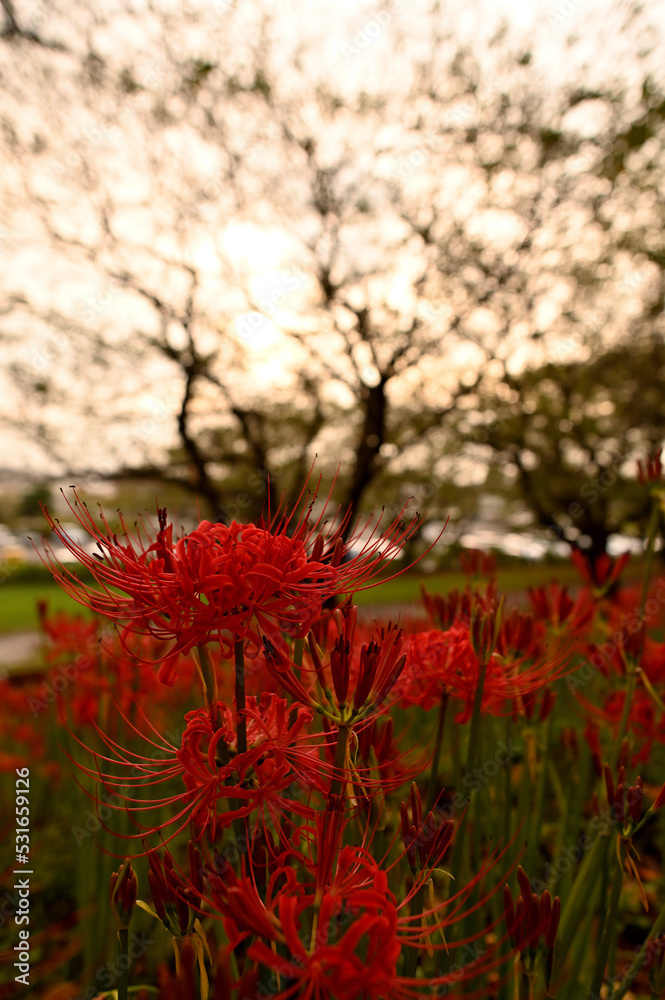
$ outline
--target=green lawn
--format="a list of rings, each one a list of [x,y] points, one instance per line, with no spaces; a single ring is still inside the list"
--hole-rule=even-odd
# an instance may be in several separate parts
[[[0,633],[38,628],[36,604],[39,599],[47,600],[50,612],[65,610],[72,613],[87,614],[87,610],[70,598],[45,574],[42,580],[31,578],[36,575],[32,572],[27,580],[10,579],[0,585]],[[421,584],[431,593],[447,593],[455,588],[464,589],[467,579],[461,572],[449,571],[435,574],[408,573],[356,594],[357,605],[407,604],[419,601]],[[572,564],[562,563],[555,566],[536,563],[500,568],[498,572],[498,590],[512,593],[523,591],[525,587],[543,585],[554,579],[567,585],[579,583],[579,576]],[[638,579],[641,570],[640,563],[636,561],[626,569],[625,579]]]
[[[54,583],[24,582],[26,583],[5,583],[0,586],[0,633],[17,631],[36,630],[38,626],[36,607],[38,599],[47,599],[49,612],[64,611],[86,615],[88,611],[67,595]]]
[[[456,570],[432,574],[407,573],[392,580],[387,581],[370,590],[362,591],[356,595],[356,604],[361,605],[413,603],[419,601],[421,584],[431,593],[447,593],[454,589],[464,590],[469,579]],[[543,585],[556,578],[562,584],[579,583],[579,576],[572,565],[562,564],[555,567],[546,563],[506,567],[498,570],[497,579],[499,590],[510,592],[523,590],[525,587]]]

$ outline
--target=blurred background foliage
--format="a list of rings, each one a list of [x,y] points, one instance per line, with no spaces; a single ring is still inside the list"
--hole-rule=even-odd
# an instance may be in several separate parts
[[[600,553],[613,533],[641,536],[646,514],[644,493],[635,488],[634,462],[663,441],[665,110],[658,4],[620,3],[549,13],[529,22],[475,0],[464,18],[448,3],[331,6],[251,0],[212,4],[31,4],[3,0],[0,45],[2,188],[0,239],[8,261],[0,286],[3,433],[40,473],[17,505],[6,501],[2,517],[35,523],[49,484],[81,483],[95,496],[114,483],[113,502],[135,511],[149,495],[204,516],[245,519],[296,495],[315,457],[326,487],[339,469],[333,497],[358,511],[384,505],[394,514],[410,497],[436,521],[451,514],[450,541],[490,511],[510,531],[533,530]]]

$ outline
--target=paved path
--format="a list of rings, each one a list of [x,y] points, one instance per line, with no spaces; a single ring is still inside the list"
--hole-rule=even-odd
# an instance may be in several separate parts
[[[40,648],[41,637],[38,632],[27,631],[29,632],[17,632],[0,635],[0,669],[18,665],[32,659]]]
[[[5,668],[10,668],[29,661],[37,654],[40,646],[41,638],[40,633],[33,631],[23,631],[0,634],[0,672]],[[377,617],[381,623],[386,623],[390,620],[404,622],[404,617],[424,617],[424,609],[417,604],[411,605],[388,604],[384,605],[368,605],[359,607],[359,618],[371,626]]]

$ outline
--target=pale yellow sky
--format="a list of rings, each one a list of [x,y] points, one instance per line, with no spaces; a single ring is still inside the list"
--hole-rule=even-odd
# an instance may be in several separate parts
[[[278,230],[229,218],[223,233],[201,229],[191,252],[193,261],[201,268],[213,294],[222,254],[231,259],[269,319],[243,312],[242,300],[226,278],[224,312],[235,316],[234,330],[250,377],[288,394],[291,368],[302,359],[302,352],[282,336],[279,323],[297,323],[297,308],[312,290],[305,263],[290,253],[289,240]],[[453,6],[455,43],[465,42],[477,52],[505,17],[510,35],[533,43],[538,75],[554,88],[572,78],[586,61],[597,75],[617,71],[629,80],[634,62],[630,38],[617,30],[631,4],[619,2],[609,5],[601,0],[478,0],[477,4],[459,3]],[[275,9],[275,29],[284,36],[285,74],[294,39],[308,39],[304,58],[329,68],[344,89],[357,90],[386,72],[384,55],[397,32],[410,40],[403,58],[410,60],[418,39],[418,17],[431,6],[419,0],[389,0],[385,3],[323,0],[288,0]],[[18,288],[28,275],[34,297],[43,312],[56,309],[69,314],[75,301],[74,321],[96,325],[112,338],[115,329],[155,322],[151,310],[104,277],[88,262],[71,259],[46,245],[30,212],[15,212],[2,228],[0,250],[5,258],[2,279],[5,288]],[[129,119],[121,107],[113,109],[100,138],[106,158],[116,157],[125,210],[115,223],[139,242],[142,235],[162,252],[178,254],[178,240],[166,230],[155,240],[155,207],[145,208],[146,191],[139,160],[127,155]],[[172,432],[171,414],[178,398],[178,386],[158,363],[137,373],[129,361],[122,374],[125,398],[141,413],[136,449],[159,448]],[[68,365],[73,347],[66,334],[29,321],[24,314],[4,325],[15,338],[4,358],[15,356],[34,373]],[[109,31],[97,33],[96,43],[101,51],[117,57],[119,41],[141,49],[156,30],[153,17],[147,12],[138,32],[136,20],[116,19]],[[57,224],[83,241],[96,224],[84,199],[63,198]],[[15,432],[0,431],[1,464],[44,468],[44,455],[19,440]],[[198,1],[202,21],[181,44],[205,49],[212,16],[216,30],[230,12],[224,0]],[[17,5],[17,10],[55,34],[74,9],[53,5],[45,18],[46,0]],[[472,223],[508,246],[517,236],[514,216],[495,210],[491,216],[478,214]],[[6,369],[0,372],[0,390],[14,412],[21,412],[22,392]],[[58,197],[60,180],[54,172],[36,170],[33,180],[41,195]],[[173,134],[173,155],[206,156],[207,150],[188,135],[185,148],[179,135]],[[456,206],[462,209],[466,198],[471,212],[474,189],[461,169]],[[565,289],[552,286],[541,304],[545,324]],[[66,435],[79,436],[81,428],[69,428],[67,411],[46,413]],[[407,305],[410,288],[405,271],[392,288],[397,301]],[[665,26],[665,3],[645,3],[651,19]],[[100,383],[97,403],[110,406],[117,386]],[[238,10],[251,26],[256,3],[240,0]],[[480,88],[489,94],[496,88],[489,63]],[[95,115],[82,112],[81,128],[99,131]],[[180,4],[160,1],[155,8],[176,13]],[[107,16],[124,5],[118,0],[103,6]],[[31,129],[39,119],[37,111],[34,121],[22,117],[22,128]],[[5,164],[2,169],[12,188],[11,164]],[[141,259],[147,281],[150,276],[150,261]],[[74,400],[80,388],[72,381],[69,392]],[[521,362],[518,342],[513,347],[516,365]],[[369,361],[363,375],[371,383],[372,373]],[[460,356],[459,365],[472,364],[474,359]],[[146,72],[159,72],[147,59]],[[435,319],[445,328],[445,314]],[[398,77],[400,66],[388,67]],[[491,315],[477,320],[491,324]],[[0,66],[7,53],[0,49]],[[266,147],[271,138],[267,122]],[[145,389],[145,375],[152,384]]]

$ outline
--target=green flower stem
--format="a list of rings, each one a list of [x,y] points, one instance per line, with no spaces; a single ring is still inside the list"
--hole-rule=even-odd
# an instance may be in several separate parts
[[[532,814],[532,821],[529,831],[527,852],[523,866],[527,872],[534,872],[538,857],[544,807],[547,772],[547,763],[550,757],[550,748],[552,736],[554,712],[550,712],[546,724],[544,742],[540,764],[540,769],[537,777],[535,802]]]
[[[655,938],[665,927],[665,905],[663,905],[653,926],[648,936],[645,940],[628,971],[615,991],[612,995],[612,1000],[622,1000],[631,988],[647,958],[649,950],[648,946],[649,940]],[[658,996],[661,994],[653,994]]]
[[[581,863],[571,890],[563,909],[559,929],[559,935],[562,945],[562,957],[565,958],[585,913],[588,912],[592,898],[596,891],[596,885],[599,873],[604,865],[608,843],[611,838],[598,837]]]
[[[475,693],[473,709],[469,735],[465,773],[470,774],[476,762],[481,716],[481,707],[487,663],[482,663],[480,667],[478,683]],[[459,877],[463,852],[466,840],[465,836],[469,810],[467,809],[456,831],[451,864],[451,872],[456,881]]]
[[[518,1000],[533,1000],[534,995],[533,988],[533,977],[526,972],[522,970],[519,972],[518,987]]]
[[[640,617],[642,617],[647,596],[652,570],[655,547],[655,543],[657,535],[660,516],[659,501],[655,498],[653,504],[647,530],[647,548],[645,557],[644,572],[640,604]]]
[[[345,766],[346,757],[349,734],[349,729],[345,726],[340,726],[338,730],[334,764],[335,772],[331,784],[329,794],[329,801],[341,797],[344,787],[343,774]]]
[[[443,739],[443,734],[445,718],[448,701],[448,693],[444,690],[439,707],[437,731],[426,802],[425,816],[429,813],[433,807],[436,797],[437,784],[440,755]]]
[[[247,728],[245,714],[245,682],[244,659],[244,645],[242,641],[235,642],[235,692],[237,723],[237,750],[238,754],[247,752]]]
[[[617,859],[609,904],[597,953],[595,965],[590,987],[590,998],[600,994],[600,989],[603,982],[605,970],[612,940],[614,934],[623,879],[623,874],[620,860]]]
[[[467,755],[466,768],[467,774],[472,768],[476,762],[481,716],[481,708],[482,698],[487,667],[488,663],[482,663],[480,667],[477,687],[475,692],[473,710],[471,722]]]
[[[294,642],[293,653],[293,662],[296,667],[300,669],[302,664],[305,640],[302,638],[296,638]],[[292,727],[297,722],[298,703],[292,700],[289,694],[289,701],[291,705],[289,716],[289,727]]]
[[[127,1000],[131,965],[129,954],[129,928],[118,930],[119,942],[119,960],[118,964],[120,969],[118,980],[118,1000]],[[122,959],[126,955],[126,961]]]
[[[216,672],[212,663],[206,645],[199,645],[196,648],[200,671],[204,689],[204,697],[206,704],[212,711],[213,718],[216,722],[217,714],[218,689]]]
[[[628,673],[626,690],[621,719],[617,735],[613,742],[613,747],[609,762],[611,771],[615,772],[621,748],[621,744],[626,733],[630,711],[633,701],[636,682],[636,673],[633,667],[631,666]]]
[[[405,955],[403,976],[410,978],[415,977],[417,966],[418,955],[419,949],[414,946],[405,948]],[[422,913],[425,885],[423,882],[414,895],[411,907],[411,916]]]

